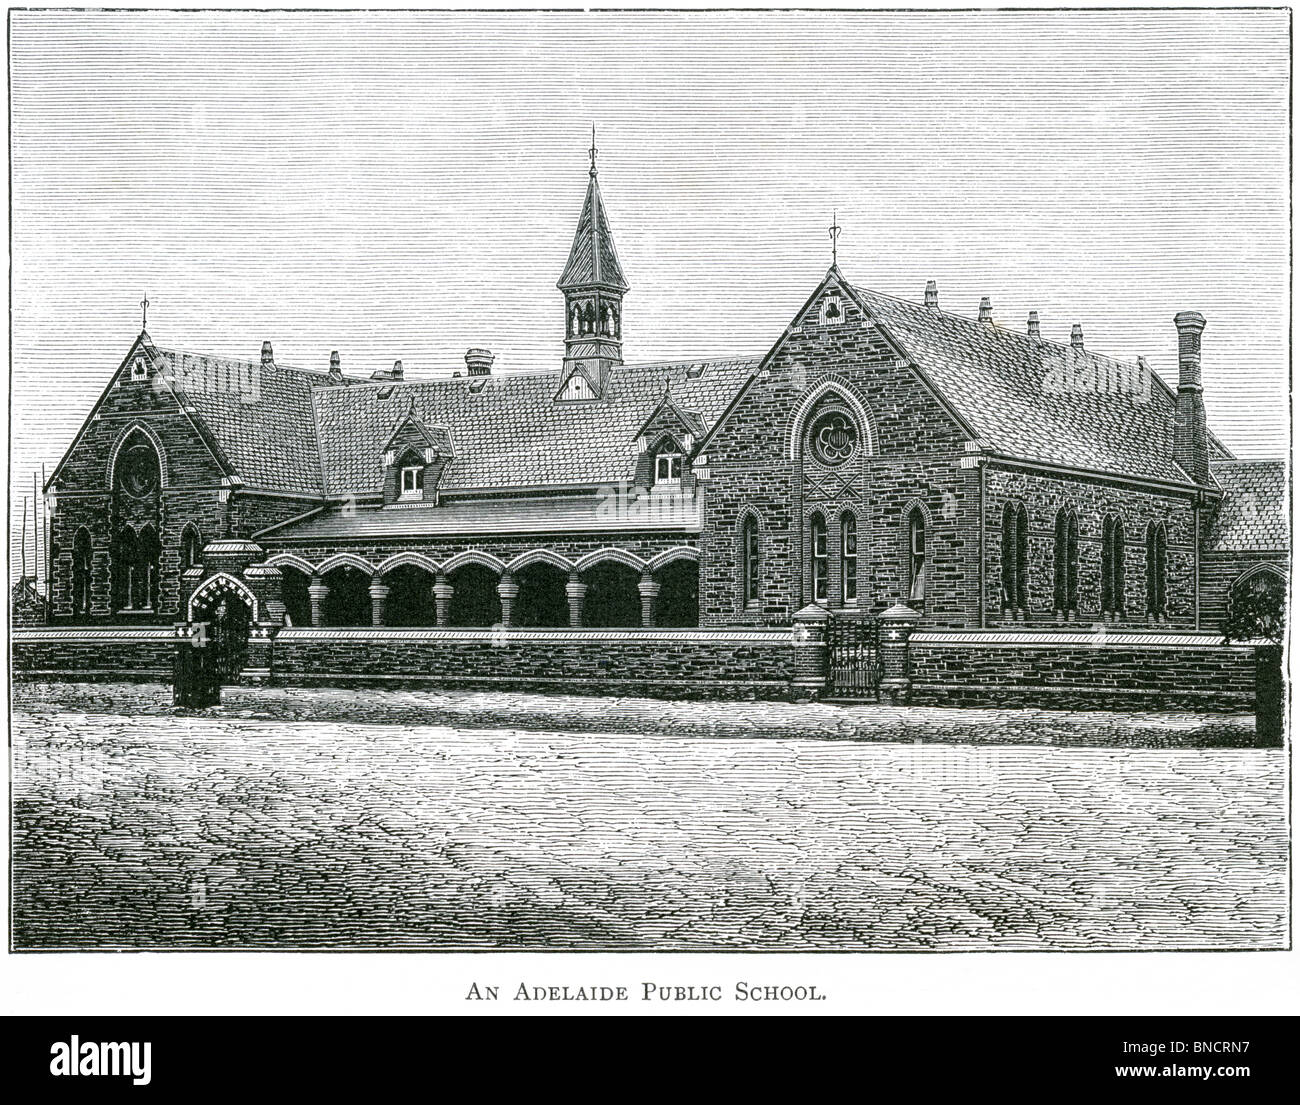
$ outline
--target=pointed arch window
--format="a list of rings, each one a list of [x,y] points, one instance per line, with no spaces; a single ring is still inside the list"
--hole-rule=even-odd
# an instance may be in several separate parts
[[[925,515],[918,505],[910,513],[907,520],[907,552],[906,573],[908,601],[916,603],[923,603],[925,599],[927,570],[926,525]]]
[[[855,605],[858,600],[858,566],[857,517],[851,512],[845,512],[841,518],[840,530],[841,600],[846,605]]]
[[[182,571],[201,566],[202,562],[202,539],[196,527],[192,523],[186,525],[183,531],[181,541],[181,567]]]
[[[1101,557],[1101,604],[1103,614],[1112,618],[1122,616],[1125,612],[1125,566],[1124,535],[1122,519],[1115,515],[1107,515],[1103,521]]]
[[[1147,609],[1148,619],[1164,622],[1167,612],[1166,578],[1167,574],[1167,532],[1163,522],[1154,522],[1148,525],[1146,539],[1146,551]]]
[[[825,518],[820,514],[813,514],[810,526],[810,547],[812,567],[812,600],[816,603],[825,603],[828,599],[829,566],[828,561],[827,526]]]
[[[71,589],[72,615],[77,618],[84,618],[90,615],[91,599],[91,582],[93,558],[91,539],[86,528],[81,526],[74,537]]]
[[[758,520],[754,515],[750,514],[745,517],[742,527],[741,541],[742,547],[742,603],[746,608],[759,604],[760,599],[761,559]]]
[[[1001,607],[1004,613],[1018,619],[1023,619],[1028,608],[1028,518],[1026,509],[1023,504],[1009,502],[1004,507],[1002,520],[1001,575]]]
[[[1078,612],[1078,518],[1075,510],[1062,507],[1057,513],[1055,527],[1054,562],[1054,610],[1058,618],[1070,617]]]

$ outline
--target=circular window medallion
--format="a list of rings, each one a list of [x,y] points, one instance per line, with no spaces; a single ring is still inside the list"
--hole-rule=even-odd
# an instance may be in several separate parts
[[[813,425],[810,435],[810,448],[816,460],[829,467],[840,466],[853,455],[857,442],[857,430],[852,420],[843,412],[833,411],[820,416]]]

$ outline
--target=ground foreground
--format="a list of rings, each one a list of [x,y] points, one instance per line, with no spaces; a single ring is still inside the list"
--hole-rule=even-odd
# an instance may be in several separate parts
[[[441,696],[488,727],[420,723],[419,698],[397,693],[259,692],[204,714],[177,714],[162,688],[18,686],[13,719],[14,822],[13,941],[16,947],[422,948],[856,950],[1280,948],[1288,940],[1284,751],[1255,749],[1070,747],[1068,714],[1039,731],[1017,711],[886,713],[863,722],[871,741],[787,735],[761,719],[739,732],[740,708],[673,719],[679,704],[659,704],[659,722],[630,734],[506,728],[471,706],[522,716],[538,707],[523,696]],[[1196,720],[1169,715],[1130,719],[1135,731],[1185,734]],[[994,744],[911,743],[931,729],[957,741],[961,726]],[[574,700],[567,717],[587,716],[591,701]],[[750,704],[749,716],[769,720],[772,711]],[[606,717],[630,705],[606,700]],[[709,717],[717,736],[697,732]]]

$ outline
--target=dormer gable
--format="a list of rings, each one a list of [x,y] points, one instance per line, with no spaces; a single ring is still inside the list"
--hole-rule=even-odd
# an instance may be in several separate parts
[[[666,389],[663,397],[638,430],[636,440],[638,452],[636,484],[643,487],[684,486],[693,484],[690,459],[704,435],[705,427],[700,415],[677,404]]]
[[[442,474],[454,455],[449,431],[443,426],[426,426],[411,409],[385,444],[381,460],[384,474],[383,487],[383,501],[386,506],[394,503],[437,502],[438,487]]]

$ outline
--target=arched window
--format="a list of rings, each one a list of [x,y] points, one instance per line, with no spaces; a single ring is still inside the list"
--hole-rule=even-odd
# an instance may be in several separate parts
[[[1167,533],[1163,522],[1155,522],[1148,525],[1146,539],[1147,614],[1149,618],[1161,621],[1165,619],[1167,609],[1166,592],[1167,552]]]
[[[1101,602],[1103,614],[1111,617],[1122,616],[1125,611],[1124,578],[1124,538],[1122,521],[1116,515],[1107,515],[1103,521],[1101,559]]]
[[[77,618],[84,618],[89,615],[91,603],[91,581],[93,558],[91,539],[86,528],[81,526],[74,537],[72,568],[71,593],[72,615]]]
[[[202,558],[202,540],[197,528],[192,524],[187,524],[182,532],[181,541],[181,567],[182,571],[201,566]]]
[[[138,569],[137,538],[134,530],[129,526],[123,526],[114,537],[111,553],[111,604],[114,612],[132,609],[132,596],[136,589],[135,579]]]
[[[925,516],[919,506],[910,512],[907,522],[907,595],[910,602],[924,603],[926,589],[926,533]]]
[[[137,429],[129,438],[118,452],[114,464],[114,490],[138,499],[151,495],[159,489],[161,467],[157,452],[149,438]]]
[[[1028,518],[1026,509],[1023,504],[1007,503],[1004,507],[1002,519],[1001,594],[1001,607],[1004,612],[1022,620],[1028,608]]]
[[[758,520],[752,513],[745,517],[742,529],[741,539],[742,571],[742,604],[746,607],[757,605],[760,599],[761,560]]]
[[[825,518],[819,514],[813,514],[810,525],[810,546],[812,569],[812,600],[816,603],[823,603],[827,601],[829,572],[827,538],[827,526]]]
[[[152,525],[146,524],[140,532],[136,545],[138,559],[131,589],[131,607],[136,610],[155,612],[158,608],[159,567],[161,550],[160,542]]]
[[[1078,611],[1078,517],[1074,510],[1062,507],[1056,514],[1054,560],[1054,610],[1058,618],[1068,617]]]
[[[852,512],[845,512],[841,518],[841,600],[846,605],[856,604],[858,599],[857,518]]]

